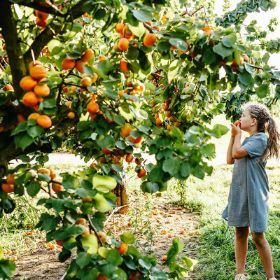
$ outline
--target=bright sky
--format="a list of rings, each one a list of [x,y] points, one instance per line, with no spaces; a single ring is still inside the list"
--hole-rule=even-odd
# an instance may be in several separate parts
[[[278,19],[279,23],[277,29],[272,35],[268,36],[269,39],[273,39],[280,38],[280,22],[279,18],[280,12],[280,1],[277,1],[277,5],[275,9],[264,12],[262,11],[258,13],[250,13],[244,22],[245,25],[249,24],[252,20],[257,20],[258,24],[265,28],[268,25],[271,18],[275,17]],[[269,64],[272,66],[276,66],[279,70],[280,68],[280,53],[276,54],[273,54],[270,59]],[[222,0],[216,0],[216,13],[220,15],[221,14],[223,13],[222,8],[224,1]],[[236,6],[240,1],[238,0],[230,0],[231,4],[231,9],[235,8]]]

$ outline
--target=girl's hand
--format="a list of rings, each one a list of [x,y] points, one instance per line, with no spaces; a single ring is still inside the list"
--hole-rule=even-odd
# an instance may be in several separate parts
[[[231,133],[232,137],[234,137],[239,134],[241,134],[240,123],[240,121],[237,121],[233,124],[231,124]]]

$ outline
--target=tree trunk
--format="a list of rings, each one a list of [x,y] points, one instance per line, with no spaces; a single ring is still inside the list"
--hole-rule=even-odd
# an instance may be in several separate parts
[[[128,212],[128,195],[125,186],[122,184],[118,184],[114,191],[114,193],[117,197],[117,201],[116,203],[118,207],[123,207],[118,210],[118,213],[124,214]]]

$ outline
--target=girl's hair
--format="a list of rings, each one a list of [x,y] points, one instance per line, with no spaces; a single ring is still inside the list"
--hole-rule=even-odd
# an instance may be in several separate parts
[[[250,103],[246,105],[245,106],[244,110],[248,110],[249,113],[251,117],[256,119],[257,121],[257,131],[260,132],[265,132],[267,131],[269,135],[267,148],[266,149],[262,157],[263,159],[267,159],[271,157],[274,157],[278,158],[279,156],[279,145],[280,135],[277,129],[275,121],[271,116],[267,107],[261,104],[255,103]]]

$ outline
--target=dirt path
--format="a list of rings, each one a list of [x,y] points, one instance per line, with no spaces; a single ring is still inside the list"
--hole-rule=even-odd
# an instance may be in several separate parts
[[[110,217],[105,229],[117,235],[125,231],[131,231],[136,234],[138,242],[138,247],[144,252],[149,253],[149,250],[153,250],[159,261],[162,256],[166,254],[173,238],[177,235],[184,242],[185,246],[183,253],[192,258],[196,259],[196,240],[199,235],[199,217],[183,208],[168,204],[168,197],[157,197],[148,203],[143,198],[142,194],[140,197],[132,197],[128,214],[115,214]],[[13,279],[16,280],[21,280],[25,279],[34,280],[44,279],[49,280],[59,280],[64,273],[66,265],[62,264],[58,261],[59,247],[57,247],[53,250],[47,247],[45,241],[39,241],[37,249],[33,252],[19,257],[17,263],[17,273]],[[196,279],[193,273],[187,279]]]

